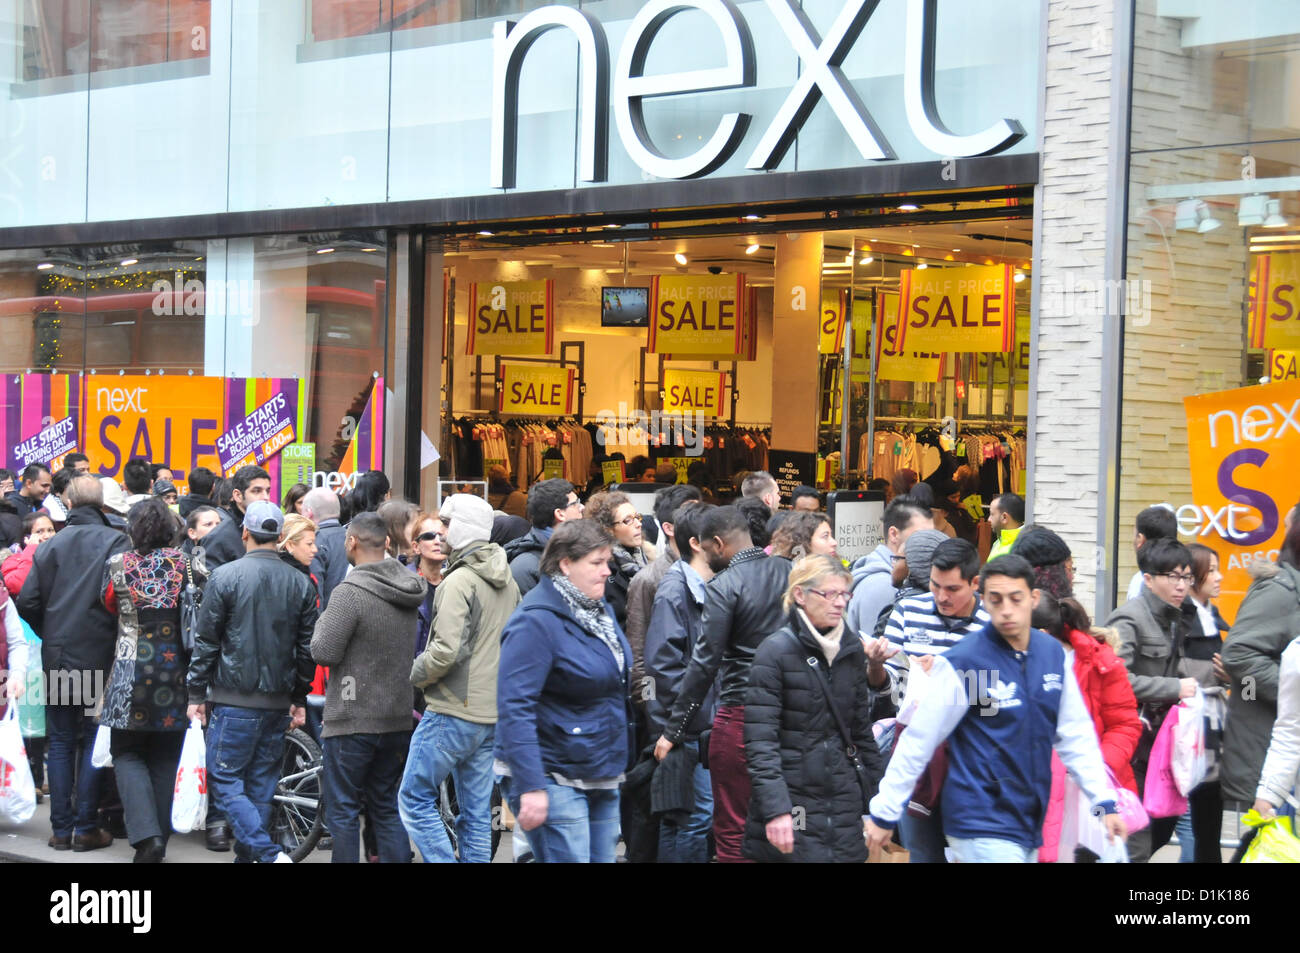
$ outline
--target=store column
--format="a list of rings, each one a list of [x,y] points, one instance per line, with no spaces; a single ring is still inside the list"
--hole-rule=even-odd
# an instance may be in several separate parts
[[[797,482],[812,483],[815,478],[819,402],[818,319],[820,310],[823,237],[820,233],[779,234],[776,239],[772,347],[772,468],[779,482],[785,482],[776,471],[781,468],[781,460],[788,459],[805,471]]]

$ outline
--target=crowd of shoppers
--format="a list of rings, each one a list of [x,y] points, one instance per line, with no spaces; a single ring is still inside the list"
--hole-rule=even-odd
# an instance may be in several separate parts
[[[745,476],[737,503],[715,506],[699,483],[663,483],[652,499],[605,488],[584,500],[566,479],[542,479],[523,493],[497,472],[486,494],[450,493],[435,512],[392,496],[382,472],[363,473],[349,493],[295,484],[276,506],[267,470],[244,465],[224,480],[203,467],[182,475],[138,457],[125,462],[124,485],[91,474],[80,453],[55,472],[36,464],[16,473],[0,507],[3,703],[21,699],[29,666],[43,669],[46,750],[29,738],[34,770],[48,768],[52,849],[94,851],[124,835],[142,864],[166,858],[176,763],[191,718],[207,725],[208,847],[234,850],[237,862],[289,862],[268,823],[289,729],[305,724],[309,695],[321,698],[322,808],[334,862],[489,862],[496,817],[511,819],[517,860],[613,862],[623,841],[627,860],[662,863],[862,861],[891,840],[914,862],[1094,861],[1124,840],[1131,859],[1146,860],[1177,833],[1187,859],[1217,863],[1224,810],[1275,812],[1294,792],[1299,755],[1300,523],[1291,512],[1278,560],[1253,562],[1254,583],[1233,621],[1217,606],[1223,575],[1214,549],[1179,543],[1170,510],[1152,506],[1138,515],[1135,543],[1140,570],[1125,601],[1097,628],[1075,596],[1070,546],[1050,528],[1026,523],[1024,499],[1007,492],[991,501],[986,528],[976,531],[971,481],[956,477],[944,498],[902,473],[881,518],[881,546],[847,565],[816,490],[800,487],[784,511],[775,479],[762,471]],[[1129,832],[1117,802],[1144,792],[1156,733],[1172,707],[1195,696],[1210,720],[1206,774],[1188,795],[1188,812]],[[99,730],[111,731],[112,769],[96,768],[92,754]],[[1079,798],[1101,819],[1085,839],[1071,813]],[[455,818],[445,817],[448,784],[455,793]]]

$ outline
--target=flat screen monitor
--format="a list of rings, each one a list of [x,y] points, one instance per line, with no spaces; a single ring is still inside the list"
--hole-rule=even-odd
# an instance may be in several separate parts
[[[601,323],[603,327],[648,327],[648,287],[640,286],[604,286],[602,290],[601,315]]]

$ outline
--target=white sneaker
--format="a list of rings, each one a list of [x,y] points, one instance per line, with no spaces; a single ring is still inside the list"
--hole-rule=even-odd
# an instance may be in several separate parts
[[[284,863],[292,864],[294,862],[288,854],[281,852],[275,859],[273,862],[277,864]]]

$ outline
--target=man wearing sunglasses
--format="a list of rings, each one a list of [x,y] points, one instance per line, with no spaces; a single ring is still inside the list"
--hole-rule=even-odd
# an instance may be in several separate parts
[[[1195,626],[1199,625],[1194,605],[1187,598],[1194,580],[1190,550],[1174,539],[1152,539],[1137,552],[1144,585],[1139,593],[1115,610],[1105,624],[1116,629],[1121,639],[1117,654],[1124,663],[1145,724],[1133,763],[1139,789],[1143,791],[1152,742],[1170,708],[1181,700],[1195,695],[1198,686],[1213,687],[1216,681],[1212,662],[1188,658],[1185,652],[1186,641]],[[1190,800],[1193,827],[1199,840],[1202,828],[1217,846],[1222,805],[1217,781],[1193,790]],[[1143,862],[1168,841],[1178,818],[1153,818],[1151,826],[1135,835],[1129,845],[1132,862]]]
[[[512,575],[522,596],[537,585],[540,576],[539,567],[541,555],[556,525],[567,521],[583,517],[583,507],[571,483],[565,479],[553,478],[535,483],[528,491],[527,514],[533,528],[523,536],[508,542],[504,547]]]

